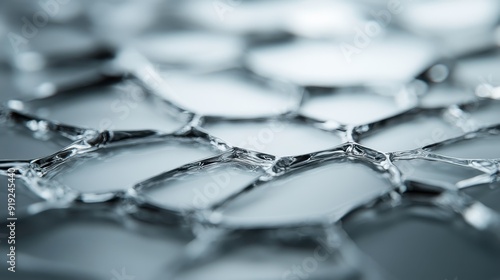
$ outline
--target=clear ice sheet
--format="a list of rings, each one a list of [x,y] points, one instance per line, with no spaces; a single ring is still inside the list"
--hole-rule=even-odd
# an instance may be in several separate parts
[[[63,168],[56,174],[52,175],[48,175],[52,181],[84,193],[102,193],[120,190],[124,191],[131,187],[135,184],[166,171],[179,167],[185,164],[215,155],[216,153],[205,147],[201,147],[196,143],[177,143],[173,141],[164,143],[150,143],[129,147],[126,146],[99,150],[94,153],[90,153],[84,158],[74,158],[73,162],[68,162],[67,168]]]
[[[470,114],[472,124],[476,127],[487,126],[498,124],[500,117],[500,101],[495,100],[482,106],[473,107],[469,110],[465,111]]]
[[[256,34],[263,35],[274,34],[278,32],[287,32],[301,37],[324,38],[332,38],[351,35],[351,25],[363,25],[368,21],[366,11],[358,6],[344,1],[338,1],[334,2],[321,0],[307,1],[299,1],[295,0],[287,1],[274,0],[263,2],[244,1],[237,4],[238,9],[231,9],[231,13],[205,13],[209,9],[213,9],[212,4],[202,0],[185,1],[180,5],[178,13],[184,18],[188,18],[191,23],[198,26],[207,27],[218,31],[241,35],[251,35]],[[232,24],[224,24],[228,21]],[[258,22],[254,19],[258,17]]]
[[[332,120],[344,124],[357,125],[369,123],[395,115],[410,107],[405,104],[399,105],[395,97],[389,95],[385,96],[375,94],[367,89],[364,90],[355,90],[342,92],[324,93],[311,93],[301,108],[301,114],[316,119],[325,121]]]
[[[301,171],[294,174],[257,187],[258,189],[247,195],[232,201],[226,205],[220,210],[223,222],[241,224],[265,224],[272,225],[300,223],[309,220],[320,219],[325,216],[329,219],[334,220],[338,219],[357,206],[368,202],[387,193],[392,190],[390,181],[382,177],[382,175],[359,163],[342,162],[325,164],[320,167],[305,171]],[[281,205],[277,210],[276,205]]]
[[[265,231],[256,235],[262,235],[263,239],[259,240],[245,234],[234,234],[227,242],[221,240],[215,241],[222,250],[216,253],[218,258],[209,258],[198,263],[189,265],[179,270],[178,276],[183,279],[204,279],[208,278],[225,279],[271,279],[290,278],[306,258],[312,268],[300,271],[301,275],[310,279],[323,279],[333,277],[337,279],[363,279],[367,277],[371,279],[391,279],[387,274],[377,271],[376,266],[368,259],[362,257],[357,250],[352,247],[352,243],[346,242],[338,247],[332,245],[327,235],[320,233],[315,241],[300,235],[300,228],[296,234],[295,230],[283,231],[284,238]],[[315,263],[311,260],[315,257],[320,260]],[[354,249],[343,252],[342,248]],[[242,244],[239,246],[235,246],[236,241]],[[339,237],[340,241],[345,237]],[[296,238],[292,242],[290,238]]]
[[[48,26],[34,40],[29,50],[14,54],[0,54],[0,81],[2,88],[0,114],[0,183],[5,186],[8,167],[16,167],[20,244],[18,250],[20,279],[113,279],[123,273],[140,279],[499,279],[500,237],[498,126],[500,122],[498,60],[498,2],[482,0],[465,17],[456,17],[472,3],[447,1],[413,3],[349,63],[340,51],[340,42],[352,40],[352,27],[374,23],[369,9],[347,2],[252,1],[238,3],[222,21],[209,1],[182,1],[169,11],[154,1],[96,6],[82,2],[69,17],[86,18],[90,13],[91,30]],[[115,57],[97,58],[101,40],[117,48]],[[34,11],[28,3],[11,3],[21,11]],[[156,17],[140,17],[154,10],[162,15],[159,26]],[[323,262],[315,254],[319,248],[330,252]],[[0,38],[7,42],[5,31],[0,20]],[[376,7],[386,9],[383,1],[369,1]],[[304,267],[303,274],[289,273],[295,267]],[[448,22],[437,16],[429,20],[428,14],[446,15]],[[5,226],[0,232],[2,246],[5,236]],[[170,23],[174,31],[160,28]],[[0,270],[1,279],[11,276]]]
[[[342,143],[339,136],[331,132],[322,131],[311,127],[303,123],[297,122],[286,122],[282,120],[269,120],[271,121],[257,122],[250,121],[240,122],[229,122],[207,123],[204,127],[210,134],[225,141],[230,145],[272,155],[287,156],[305,154],[332,148]]]
[[[214,73],[204,74],[195,74],[187,72],[182,72],[168,71],[164,73],[164,77],[168,84],[171,90],[171,101],[179,106],[197,114],[207,116],[215,116],[237,118],[255,118],[265,116],[279,115],[294,110],[297,105],[297,101],[298,89],[289,84],[284,83],[280,84],[276,83],[274,85],[256,77],[249,77],[240,71],[229,70]]]
[[[152,203],[161,207],[185,210],[199,209],[208,208],[239,191],[249,184],[256,180],[259,176],[263,174],[262,170],[253,170],[256,168],[242,164],[228,162],[214,166],[203,167],[189,172],[184,176],[170,178],[163,181],[159,180],[145,186],[141,186],[141,190],[139,192],[144,194],[145,198]]]
[[[375,208],[372,217],[358,220],[355,216],[345,224],[347,233],[351,236],[356,244],[391,275],[398,279],[473,279],[477,277],[483,279],[494,279],[498,273],[497,263],[500,259],[500,255],[498,251],[498,243],[491,244],[491,236],[486,235],[482,237],[455,215],[443,215],[438,209],[419,206],[407,206],[394,209],[399,211],[377,213]],[[433,256],[429,258],[429,251]]]
[[[500,197],[500,186],[498,182],[489,184],[482,184],[478,185],[468,188],[464,189],[463,192],[468,195],[479,201],[483,204],[495,211],[500,212],[500,204],[497,202]]]
[[[233,65],[235,60],[240,56],[244,42],[241,37],[215,33],[198,31],[179,31],[167,33],[148,34],[138,37],[130,46],[144,54],[147,58],[156,63],[183,66],[199,66],[211,68],[220,67],[224,65],[230,66]]]
[[[380,130],[373,130],[372,134],[365,136],[361,135],[360,143],[374,149],[384,151],[392,152],[397,151],[410,150],[422,147],[456,137],[462,134],[460,129],[449,124],[443,119],[437,116],[417,116],[406,121],[389,125],[386,127],[380,127]]]
[[[21,261],[29,257],[34,259],[32,264],[36,264],[42,260],[52,265],[48,267],[29,266],[30,262],[26,263],[26,269],[22,269],[20,273],[31,272],[42,275],[54,269],[58,270],[62,268],[80,274],[88,275],[89,279],[102,279],[110,276],[110,270],[115,270],[119,276],[126,263],[126,273],[134,275],[141,274],[149,278],[153,277],[155,272],[175,261],[175,256],[182,252],[183,244],[187,244],[192,238],[191,233],[137,221],[124,222],[122,216],[112,209],[100,210],[89,215],[88,211],[74,209],[69,214],[57,210],[45,212],[40,215],[48,220],[43,223],[26,218],[21,225],[24,230],[19,232],[18,238],[25,240],[17,249]],[[145,255],[154,256],[164,255],[168,258],[144,258]],[[131,249],[135,250],[137,254],[126,253]],[[53,264],[58,264],[53,268]]]
[[[100,130],[156,130],[166,132],[172,132],[180,128],[187,123],[187,119],[178,119],[168,114],[168,108],[164,108],[158,103],[142,89],[128,83],[124,83],[111,87],[102,87],[81,92],[62,93],[44,99],[25,102],[25,111],[55,121],[69,125],[91,129]]]
[[[0,151],[0,157],[4,160],[8,159],[11,160],[29,160],[49,155],[55,153],[72,142],[59,136],[43,134],[38,134],[26,128],[16,128],[14,129],[5,124],[0,124],[0,144],[2,148]]]
[[[473,92],[464,89],[459,87],[448,84],[436,84],[438,85],[431,86],[427,92],[421,97],[421,107],[431,108],[449,106],[457,104],[469,103],[477,99]]]
[[[499,14],[499,7],[498,2],[490,0],[482,0],[474,2],[466,1],[462,0],[458,1],[451,1],[447,0],[438,2],[426,1],[421,1],[409,4],[398,17],[404,26],[423,35],[434,35],[445,36],[459,32],[464,32],[476,29],[486,28],[494,26]],[[467,20],[460,16],[465,12],[468,14]],[[447,13],[443,13],[443,10],[450,11]]]
[[[464,139],[460,141],[446,145],[440,146],[434,149],[433,148],[433,152],[439,154],[456,158],[469,159],[500,159],[500,150],[498,144],[500,140],[499,130],[496,130],[495,134],[483,136],[484,137],[477,137],[470,139]]]
[[[334,41],[296,40],[257,48],[249,53],[246,62],[248,66],[252,71],[261,75],[279,79],[283,79],[300,85],[329,87],[395,83],[406,82],[416,75],[435,59],[435,52],[428,46],[426,42],[407,35],[390,35],[382,38],[377,37],[371,42],[371,46],[358,55],[346,56],[342,50],[339,43]],[[405,67],[401,67],[404,63]]]
[[[465,180],[477,177],[484,173],[479,170],[464,166],[456,165],[446,162],[425,160],[427,159],[415,159],[394,161],[394,164],[398,167],[405,179],[410,180],[422,180],[428,182],[432,182],[436,184],[450,184],[455,185]]]

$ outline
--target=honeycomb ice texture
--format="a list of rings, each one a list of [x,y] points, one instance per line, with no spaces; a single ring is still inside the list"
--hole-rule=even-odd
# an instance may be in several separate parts
[[[204,279],[230,280],[277,279],[420,279],[500,280],[500,2],[494,0],[332,1],[261,0],[165,1],[79,1],[45,0],[41,1],[3,1],[0,10],[0,36],[3,46],[0,53],[0,200],[1,279]],[[16,189],[16,273],[7,270],[8,214],[7,207],[9,170],[14,170]]]

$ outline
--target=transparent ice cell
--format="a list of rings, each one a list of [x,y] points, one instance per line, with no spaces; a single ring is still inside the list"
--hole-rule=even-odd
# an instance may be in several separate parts
[[[188,1],[171,5],[156,1],[117,3],[75,3],[65,5],[30,42],[32,52],[22,52],[7,61],[18,69],[0,69],[1,100],[41,98],[51,94],[51,81],[75,86],[79,77],[71,69],[94,63],[90,70],[98,71],[110,61],[83,60],[103,40],[120,50],[135,47],[150,60],[152,69],[167,71],[163,88],[178,69],[198,73],[179,84],[188,91],[174,100],[202,116],[191,117],[158,99],[135,103],[120,99],[130,110],[128,117],[110,107],[118,95],[108,88],[70,92],[25,104],[25,110],[47,119],[98,129],[155,129],[165,132],[188,132],[177,128],[188,124],[201,127],[233,145],[280,156],[303,155],[277,159],[236,149],[216,158],[202,159],[220,154],[188,141],[183,143],[169,139],[203,138],[196,128],[181,136],[169,136],[164,143],[150,143],[152,134],[136,134],[127,145],[113,148],[99,146],[126,134],[106,133],[88,150],[83,139],[73,146],[74,157],[63,153],[44,164],[45,178],[34,172],[26,172],[31,189],[42,187],[57,191],[61,183],[84,193],[113,192],[99,197],[116,198],[105,202],[84,199],[66,203],[75,196],[54,196],[44,205],[61,209],[36,214],[27,212],[26,206],[38,201],[18,179],[19,215],[18,279],[167,279],[179,264],[188,268],[177,279],[435,279],[500,279],[498,237],[498,213],[498,186],[497,182],[498,137],[469,134],[476,138],[434,147],[429,152],[421,150],[387,154],[390,159],[419,157],[413,160],[393,160],[405,179],[428,182],[435,187],[450,187],[443,196],[399,193],[399,178],[386,176],[350,158],[355,157],[365,164],[386,158],[351,143],[338,147],[343,141],[354,141],[387,152],[417,148],[486,126],[498,124],[498,64],[498,4],[495,0],[421,1],[401,4],[405,10],[399,15],[391,14],[390,24],[360,48],[355,42],[356,31],[381,22],[380,16],[393,2],[366,0],[364,7],[345,1]],[[449,106],[446,116],[456,127],[436,115],[437,110],[421,109],[384,121],[406,107],[394,104],[390,97],[357,100],[355,94],[332,100],[347,88],[372,88],[373,83],[411,90],[415,76],[437,62],[436,57],[450,60],[449,79],[440,84],[431,84],[429,93],[416,95],[422,108]],[[69,144],[39,133],[19,133],[16,127],[0,127],[0,156],[3,170],[15,160],[49,155]],[[340,258],[322,263],[305,277],[284,273],[312,259],[315,249],[290,232],[315,240],[325,232],[314,226],[328,224],[344,214],[349,214],[333,226],[352,237],[340,238],[336,231],[330,245],[342,248]],[[40,3],[7,3],[0,13],[9,17],[3,29],[0,16],[0,36],[5,42],[3,50],[13,50],[6,33],[22,29],[20,18],[42,12]],[[310,100],[288,99],[272,86],[284,80],[292,83],[292,87],[317,86],[336,90],[331,96],[312,95]],[[208,205],[248,186],[249,190],[213,213],[208,209],[194,213],[188,210],[196,190],[206,196]],[[179,224],[162,227],[150,212],[147,201],[163,208],[181,208]],[[203,78],[235,67],[251,80],[251,89],[242,93],[240,81],[234,75],[210,84]],[[312,121],[302,116],[359,125],[351,136],[351,128]],[[371,258],[390,275],[378,276],[362,259]],[[152,183],[154,188],[121,194],[138,182]],[[342,42],[360,49],[350,56],[341,52]],[[121,60],[121,66],[135,74],[142,73],[140,69]],[[413,212],[400,205],[428,205],[438,202],[440,207],[422,206]],[[281,174],[284,163],[305,168]],[[53,58],[70,66],[45,68]],[[207,184],[215,182],[221,191],[214,196]],[[490,171],[479,172],[477,163],[489,163]],[[155,94],[163,92],[146,83],[140,85]],[[224,17],[214,9],[217,4],[226,5]],[[12,279],[10,272],[0,269],[0,279]],[[249,170],[277,164],[262,177],[262,170]],[[454,106],[476,98],[477,105]],[[487,158],[491,160],[460,160],[454,157]],[[480,202],[463,211],[462,206],[475,200]],[[228,148],[210,137],[206,137],[221,149]],[[236,169],[233,160],[250,165]],[[223,174],[234,169],[228,183]],[[114,126],[99,123],[109,117]],[[271,227],[268,235],[260,235],[264,227]],[[447,162],[432,160],[447,155]],[[120,83],[116,91],[129,90]],[[391,167],[388,160],[377,167]],[[396,102],[406,95],[394,94]],[[334,151],[316,152],[338,146]],[[357,214],[369,219],[357,221]],[[362,205],[354,213],[347,210]],[[244,234],[249,238],[233,239]]]
[[[408,150],[419,148],[435,143],[459,136],[463,133],[460,130],[438,117],[428,116],[419,116],[412,119],[409,119],[403,122],[392,124],[373,132],[369,135],[361,136],[360,143],[368,147],[385,152],[390,152]]]
[[[249,34],[270,35],[288,32],[303,37],[326,38],[349,35],[353,32],[350,26],[366,24],[367,19],[360,7],[343,1],[337,1],[333,2],[320,0],[312,1],[268,1],[262,2],[256,1],[246,1],[230,3],[226,6],[222,5],[217,6],[202,0],[183,1],[179,9],[184,18],[195,24],[212,29],[242,35]],[[206,12],[213,9],[214,13]],[[258,16],[259,20],[255,20]]]
[[[494,86],[500,86],[500,75],[498,71],[500,63],[500,54],[497,50],[486,54],[472,56],[458,60],[454,72],[452,76],[456,81],[469,87],[475,89],[477,85],[483,84],[485,83]]]
[[[167,113],[169,109],[161,106],[167,106],[154,100],[141,89],[134,85],[125,83],[114,87],[101,87],[84,91],[69,92],[49,97],[44,99],[34,100],[26,103],[26,110],[29,112],[46,119],[69,125],[98,130],[145,130],[149,129],[158,130],[164,132],[172,132],[183,126],[188,120],[177,119]]]
[[[246,1],[238,3],[238,9],[231,9],[229,14],[225,9],[214,10],[213,4],[202,0],[189,0],[182,3],[179,8],[179,12],[188,20],[200,26],[208,27],[215,30],[228,32],[237,34],[254,33],[272,33],[282,30],[282,25],[280,20],[276,16],[276,12],[280,12],[283,8],[283,1],[267,1],[266,3],[256,2],[250,2]],[[254,20],[258,14],[260,20]],[[223,8],[227,6],[218,6]]]
[[[266,84],[265,80],[249,77],[240,71],[228,71],[209,74],[199,74],[184,72],[179,72],[169,71],[164,74],[164,78],[170,88],[171,95],[164,97],[171,101],[192,112],[202,115],[229,117],[239,117],[246,118],[277,115],[284,113],[292,109],[298,104],[299,98],[295,88],[290,85],[283,84],[274,86],[270,84]]]
[[[494,279],[499,277],[498,264],[500,257],[497,243],[487,237],[481,238],[457,215],[440,219],[438,208],[423,208],[415,207],[395,209],[368,221],[358,222],[354,219],[345,223],[346,231],[358,246],[386,271],[397,279]]]
[[[325,121],[332,120],[345,124],[350,124],[355,125],[369,123],[394,115],[403,110],[391,96],[383,96],[363,91],[360,92],[356,91],[351,92],[347,91],[343,92],[334,92],[326,94],[312,94],[306,101],[301,108],[301,113],[306,116]]]
[[[293,122],[275,121],[267,121],[263,122],[228,122],[210,123],[203,126],[210,134],[223,140],[234,146],[264,153],[280,156],[285,156],[305,154],[317,151],[329,149],[341,144],[341,139],[336,135],[330,132],[325,132],[307,125]]]
[[[31,131],[27,131],[27,129],[9,128],[7,126],[0,124],[0,146],[2,147],[0,150],[0,160],[29,160],[50,155],[60,150],[64,147],[70,144],[70,141],[61,137],[52,135],[34,135]],[[35,137],[38,136],[40,140]]]
[[[471,168],[448,163],[421,159],[414,159],[410,160],[400,160],[393,162],[399,169],[405,179],[418,181],[422,180],[436,184],[456,184],[461,181],[475,177],[483,174],[481,171]]]
[[[472,197],[493,210],[500,213],[500,182],[495,182],[490,184],[482,184],[463,189],[462,192]]]
[[[46,97],[53,94],[58,91],[64,90],[64,87],[70,87],[76,84],[82,85],[87,83],[91,78],[96,77],[100,74],[100,69],[94,65],[89,66],[65,67],[48,69],[44,71],[24,72],[18,72],[13,75],[12,80],[16,87],[15,89],[27,97],[20,100]]]
[[[48,27],[38,29],[33,25],[34,28],[25,27],[26,31],[25,35],[30,36],[29,44],[26,42],[19,44],[13,44],[9,49],[12,53],[13,65],[17,68],[23,71],[37,71],[45,68],[49,62],[53,61],[59,57],[65,57],[71,59],[77,59],[81,56],[89,55],[93,52],[97,51],[99,47],[99,41],[89,33],[84,32],[64,27]],[[17,43],[20,39],[11,41]],[[57,44],[52,43],[57,41]]]
[[[473,91],[454,86],[447,84],[439,84],[431,87],[420,99],[422,107],[431,108],[438,107],[451,106],[457,104],[461,104],[470,102],[474,101],[477,97],[475,96]]]
[[[246,58],[246,63],[251,70],[266,77],[286,80],[300,85],[329,87],[408,82],[432,62],[435,56],[434,51],[427,43],[406,35],[390,35],[377,37],[371,41],[369,48],[364,48],[358,53],[343,51],[346,47],[337,42],[306,40],[297,40],[262,46],[251,49]]]
[[[32,264],[24,269],[19,269],[28,271],[41,267],[40,271],[36,271],[39,275],[43,275],[55,268],[60,271],[65,269],[77,274],[88,273],[91,279],[104,279],[113,278],[116,274],[121,276],[124,268],[127,275],[140,276],[144,279],[150,279],[160,270],[173,263],[184,247],[192,238],[189,233],[137,221],[128,224],[133,228],[128,228],[118,221],[123,218],[111,212],[102,212],[98,215],[86,214],[79,210],[74,210],[70,213],[59,213],[55,210],[43,213],[25,220],[18,224],[17,240],[24,240],[17,245],[17,250],[20,260],[27,256],[33,257]],[[51,267],[43,267],[50,260]]]
[[[473,124],[477,128],[500,124],[500,101],[494,100],[476,108],[465,111],[469,114]]]
[[[244,196],[232,201],[221,212],[223,221],[236,224],[278,225],[282,224],[297,223],[323,217],[340,218],[348,211],[367,202],[391,191],[392,186],[389,180],[385,179],[379,174],[368,167],[358,163],[344,162],[340,163],[332,163],[305,171],[301,171],[289,176],[278,178],[258,187]]]
[[[44,55],[50,55],[55,56],[67,53],[80,54],[96,48],[98,45],[97,40],[90,34],[70,28],[62,27],[41,28],[39,36],[34,36],[33,40],[30,44],[31,51],[38,52]],[[48,42],[58,42],[58,44],[52,44]]]
[[[193,280],[200,279],[244,280],[267,279],[296,279],[300,277],[311,279],[329,279],[333,278],[342,280],[346,279],[365,279],[361,270],[365,269],[372,279],[388,279],[379,277],[379,272],[370,270],[370,267],[354,267],[334,250],[326,248],[321,244],[289,246],[242,239],[240,246],[228,245],[226,250],[218,258],[212,258],[207,262],[180,273],[179,279]]]
[[[345,1],[336,1],[315,0],[311,1],[296,1],[290,12],[286,14],[285,30],[299,37],[310,38],[347,38],[353,35],[353,31],[352,26],[359,26],[366,25],[369,21],[365,10],[353,3],[349,3]]]
[[[425,35],[437,35],[446,36],[452,34],[463,33],[491,28],[496,24],[499,14],[500,7],[496,1],[492,0],[481,0],[472,2],[465,0],[455,1],[445,0],[443,1],[422,1],[406,3],[399,6],[397,17],[402,24],[404,26],[415,32]],[[466,19],[461,15],[467,14]]]
[[[168,65],[178,66],[219,67],[222,65],[234,65],[241,54],[244,43],[242,38],[225,34],[211,32],[195,31],[174,31],[176,32],[153,33],[141,36],[134,41],[131,46],[144,55],[154,63]]]
[[[166,171],[179,167],[185,164],[203,159],[216,154],[208,148],[202,147],[195,143],[185,143],[167,142],[165,143],[154,143],[105,149],[102,149],[92,153],[85,158],[79,158],[67,163],[60,171],[52,176],[52,179],[72,189],[85,193],[104,193],[114,191],[125,190],[131,187],[135,184]]]
[[[185,210],[208,208],[215,203],[219,202],[247,186],[259,177],[263,172],[254,168],[240,164],[234,163],[222,163],[212,167],[206,167],[158,182],[154,183],[142,191],[145,195],[147,200],[162,207]]]
[[[488,135],[480,137],[476,137],[471,139],[465,139],[460,141],[445,145],[439,146],[431,151],[439,154],[456,158],[469,159],[500,159],[500,135],[496,134],[497,135]]]

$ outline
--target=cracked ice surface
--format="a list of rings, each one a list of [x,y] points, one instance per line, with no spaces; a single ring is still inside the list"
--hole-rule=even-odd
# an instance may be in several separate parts
[[[9,46],[0,50],[0,83],[2,87],[0,114],[0,184],[8,185],[8,168],[15,168],[17,191],[19,279],[247,279],[500,279],[500,195],[499,191],[500,145],[499,10],[497,1],[414,1],[391,13],[385,1],[365,1],[361,4],[344,1],[206,1],[188,0],[181,3],[153,1],[68,4],[30,41],[29,47],[13,50],[7,31],[21,29],[16,20],[41,9],[35,4],[12,2],[0,18],[0,38]],[[2,187],[1,198],[6,202],[9,191]],[[0,213],[4,220],[8,214],[3,208]]]

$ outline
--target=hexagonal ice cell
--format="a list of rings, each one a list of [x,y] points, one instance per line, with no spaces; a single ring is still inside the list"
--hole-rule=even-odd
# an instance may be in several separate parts
[[[477,99],[473,91],[458,87],[447,84],[440,84],[431,87],[424,95],[420,97],[420,103],[422,107],[431,108],[449,106],[471,102]]]
[[[446,52],[446,57],[455,57],[476,51],[480,51],[495,44],[495,38],[492,34],[498,19],[500,7],[498,1],[492,0],[480,0],[472,2],[467,0],[461,0],[455,1],[451,0],[433,1],[425,0],[423,1],[415,1],[403,3],[393,2],[393,4],[387,4],[387,7],[392,6],[395,13],[390,13],[391,9],[382,9],[376,13],[379,21],[388,22],[393,21],[414,34],[428,38]],[[467,13],[466,19],[462,16]]]
[[[24,110],[28,112],[49,120],[58,122],[74,126],[99,130],[145,130],[149,129],[158,130],[164,132],[172,132],[178,129],[188,122],[185,120],[177,119],[167,114],[165,105],[149,96],[141,89],[135,85],[129,84],[121,84],[114,87],[102,87],[85,91],[69,92],[60,94],[37,100],[26,102]]]
[[[487,127],[488,126],[500,124],[500,100],[493,100],[491,101],[476,107],[472,107],[465,110],[469,115],[472,122],[475,128]]]
[[[498,264],[500,257],[497,243],[474,230],[457,215],[440,217],[438,209],[430,207],[422,207],[414,206],[406,208],[397,208],[380,215],[370,215],[368,219],[357,219],[353,217],[344,223],[345,228],[348,234],[360,248],[364,252],[382,268],[397,279],[419,280],[424,279],[495,279],[498,275]]]
[[[0,151],[0,159],[5,160],[9,159],[12,160],[29,160],[50,155],[62,149],[72,142],[67,139],[50,134],[44,135],[38,135],[32,132],[13,127],[10,127],[0,124],[0,145],[2,148]]]
[[[188,163],[196,161],[215,155],[214,151],[195,143],[161,142],[156,143],[138,144],[132,146],[124,146],[113,148],[104,148],[88,154],[82,158],[78,157],[67,163],[57,172],[48,177],[54,181],[83,193],[103,193],[115,191],[125,190],[140,182],[159,174],[181,166]]]
[[[398,12],[396,16],[399,22],[405,27],[413,31],[423,35],[439,35],[444,36],[449,35],[453,35],[458,33],[462,34],[473,31],[482,30],[493,27],[496,23],[499,15],[500,6],[497,1],[491,0],[480,0],[472,2],[465,0],[454,1],[450,0],[438,1],[427,1],[422,1],[407,3],[398,6],[394,5]],[[466,19],[461,15],[467,14]]]
[[[406,106],[398,105],[394,97],[388,96],[384,96],[371,93],[367,91],[345,91],[317,94],[312,94],[304,103],[301,108],[301,113],[306,116],[323,121],[332,120],[345,124],[359,125],[360,124],[370,123],[396,114],[404,110]]]
[[[53,67],[42,71],[24,72],[20,71],[13,74],[7,74],[16,88],[16,93],[18,96],[10,98],[13,99],[29,100],[33,99],[46,97],[53,94],[55,92],[67,90],[68,88],[89,87],[94,83],[104,79],[101,71],[101,67],[96,67],[96,65],[77,65],[79,66],[67,67]]]
[[[434,116],[427,116],[419,115],[419,116],[405,120],[399,123],[391,124],[372,132],[367,135],[361,136],[360,143],[373,149],[384,152],[391,152],[416,149],[435,143],[459,136],[463,133],[461,130],[446,122],[441,118]]]
[[[305,154],[323,150],[329,149],[341,144],[341,139],[336,135],[330,132],[322,131],[309,125],[294,122],[276,121],[265,121],[261,122],[249,121],[243,122],[218,122],[208,123],[203,126],[210,134],[234,146],[264,153],[280,156],[285,156]]]
[[[13,53],[12,57],[14,66],[21,70],[28,71],[36,71],[44,68],[54,62],[63,62],[67,63],[74,60],[91,55],[98,52],[100,47],[99,40],[91,35],[92,34],[65,27],[60,27],[48,26],[39,29],[34,26],[35,32],[29,26],[26,22],[26,33],[30,37],[29,44],[22,43],[21,45],[15,44],[12,49]],[[66,61],[62,59],[66,57]],[[29,34],[32,32],[36,34]]]
[[[246,194],[235,199],[221,209],[221,221],[240,226],[249,225],[276,225],[305,222],[323,217],[339,218],[355,207],[360,206],[394,189],[389,181],[380,174],[363,164],[348,162],[330,163],[323,166],[297,172],[274,180],[259,186]]]
[[[20,260],[26,261],[27,268],[21,270],[20,275],[34,273],[38,279],[41,275],[62,274],[72,278],[86,275],[81,279],[110,279],[120,277],[135,277],[143,279],[151,279],[168,264],[173,264],[183,251],[185,245],[193,238],[190,233],[179,230],[137,221],[131,221],[125,224],[117,222],[123,218],[111,212],[81,211],[73,210],[69,212],[48,211],[26,219],[19,223],[18,240],[24,240],[16,245],[16,254]],[[63,278],[49,278],[53,279],[65,279]]]
[[[495,182],[490,184],[482,184],[462,189],[462,192],[470,196],[483,204],[491,209],[500,213],[500,182]]]
[[[372,262],[357,253],[350,243],[344,244],[334,249],[329,246],[327,238],[321,235],[321,231],[314,239],[302,236],[297,232],[286,230],[285,234],[289,236],[289,240],[281,240],[272,234],[252,235],[245,232],[239,236],[227,236],[228,241],[218,240],[210,244],[217,244],[221,249],[211,254],[204,262],[183,268],[178,275],[178,279],[191,280],[214,279],[225,280],[282,279],[324,279],[351,280],[356,279],[393,280],[381,271]],[[160,278],[168,272],[167,267],[156,278]],[[355,256],[359,258],[350,257]]]
[[[297,40],[256,47],[250,50],[246,58],[246,64],[252,71],[266,77],[287,80],[301,85],[330,87],[407,82],[429,66],[435,57],[434,50],[425,42],[407,35],[390,35],[371,38],[367,37],[363,44],[357,43],[358,39],[341,43],[337,42],[306,40]]]
[[[344,1],[313,0],[309,1],[281,1],[284,2],[292,2],[289,12],[285,9],[281,12],[285,13],[285,30],[299,37],[310,38],[347,38],[353,34],[352,26],[365,26],[370,20],[365,10],[360,7],[356,3]]]
[[[298,94],[298,90],[292,86],[287,84],[272,84],[262,79],[247,75],[242,71],[226,71],[207,74],[199,74],[184,72],[177,72],[171,71],[165,73],[164,77],[166,82],[170,88],[169,92],[169,96],[163,96],[183,108],[195,113],[202,115],[245,118],[278,115],[288,111],[295,107],[299,102],[300,98]]]
[[[239,163],[222,163],[215,166],[204,167],[191,171],[187,172],[171,178],[150,184],[145,188],[141,189],[140,193],[144,194],[145,198],[156,205],[170,209],[184,210],[199,209],[206,208],[224,199],[247,186],[263,174],[262,170]]]
[[[486,84],[497,87],[500,87],[500,75],[498,70],[500,63],[500,52],[496,51],[492,51],[492,52],[480,54],[474,56],[470,56],[463,59],[457,60],[454,72],[452,74],[452,78],[458,82],[469,87],[469,88],[476,89],[477,85]]]
[[[276,16],[276,12],[281,12],[286,4],[282,1],[250,2],[247,1],[231,3],[232,5],[222,2],[208,2],[201,0],[188,0],[179,5],[179,13],[186,19],[194,24],[212,29],[236,34],[247,33],[274,33],[282,30],[282,23]],[[259,20],[255,20],[255,16],[259,16]]]
[[[438,154],[457,158],[468,159],[500,159],[500,151],[499,147],[500,141],[500,134],[493,134],[491,135],[482,135],[471,138],[461,140],[457,142],[451,143],[445,145],[441,145],[435,148],[431,149],[431,151]]]
[[[366,15],[355,4],[344,1],[326,1],[322,0],[310,1],[298,1],[294,0],[286,1],[256,1],[226,2],[214,2],[210,3],[202,0],[189,0],[182,3],[179,8],[179,13],[189,21],[197,25],[217,30],[239,34],[278,34],[282,32],[288,32],[298,36],[307,37],[332,37],[345,36],[352,32],[352,26],[363,26],[367,20]],[[206,13],[210,9],[213,13]],[[254,19],[258,17],[258,22]]]
[[[216,279],[230,279],[239,280],[262,279],[287,279],[282,277],[287,274],[289,279],[300,279],[293,276],[295,275],[303,275],[308,277],[328,278],[333,277],[336,279],[347,279],[356,274],[349,265],[339,259],[335,259],[332,257],[320,262],[311,260],[316,248],[306,248],[287,246],[282,246],[275,244],[268,244],[264,242],[260,244],[251,244],[247,241],[242,240],[242,244],[233,248],[224,255],[217,258],[213,258],[209,262],[184,271],[179,275],[182,279],[191,280],[200,280],[209,278]],[[293,273],[295,267],[299,268],[298,274]],[[321,254],[328,254],[321,250],[316,250]],[[314,267],[315,269],[308,273],[309,267]],[[303,263],[306,270],[302,271]]]
[[[463,180],[469,179],[480,175],[485,174],[476,169],[452,164],[444,162],[434,161],[422,159],[414,159],[410,160],[398,160],[393,163],[398,167],[402,174],[403,178],[410,180],[419,181],[424,180],[425,182],[437,184],[456,184]]]
[[[209,67],[218,67],[235,64],[241,53],[244,45],[244,40],[239,37],[226,34],[200,31],[174,31],[176,32],[152,33],[140,36],[131,45],[150,60],[151,62],[169,65],[178,66]]]

